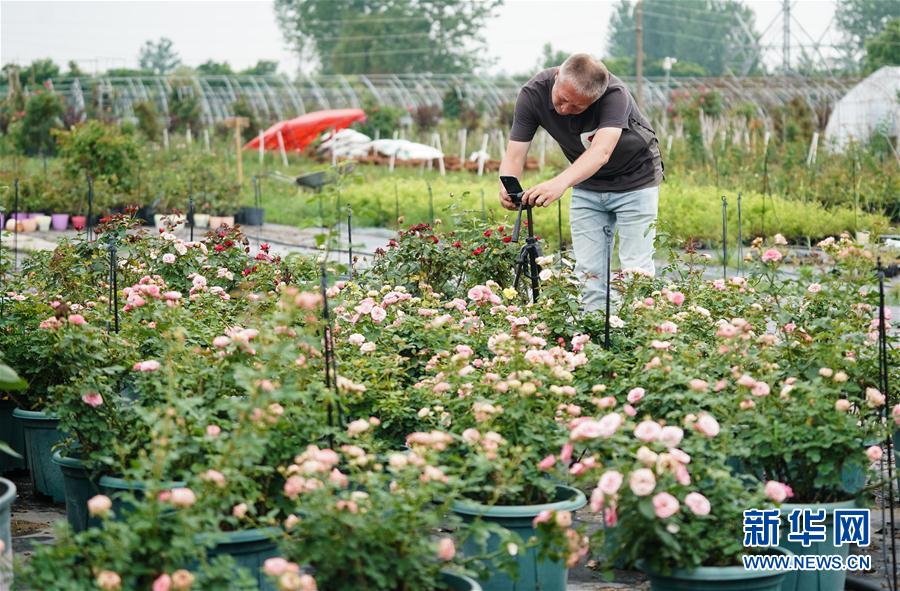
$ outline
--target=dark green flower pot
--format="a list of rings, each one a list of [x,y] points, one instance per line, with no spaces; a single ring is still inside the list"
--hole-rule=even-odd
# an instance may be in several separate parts
[[[12,588],[12,559],[13,555],[11,531],[10,527],[11,511],[12,506],[16,498],[16,487],[12,482],[4,478],[0,478],[0,541],[2,541],[4,549],[0,554],[0,589],[8,589]]]
[[[641,560],[636,563],[640,569],[646,573],[651,582],[651,591],[779,591],[788,571],[771,570],[765,571],[748,571],[741,566],[721,567],[699,567],[691,570],[677,569],[665,575],[653,571],[647,567],[645,561]],[[790,555],[790,552],[782,548],[772,548],[765,554],[781,554]]]
[[[132,498],[138,501],[144,498],[147,488],[146,482],[111,476],[101,476],[98,482],[100,493],[110,497],[112,504],[113,519],[121,518],[129,512],[132,505]],[[171,481],[160,484],[160,489],[169,489],[187,486],[185,481]]]
[[[781,504],[782,523],[779,546],[799,555],[841,555],[845,560],[849,553],[849,544],[838,547],[832,544],[834,528],[834,509],[856,509],[856,504],[854,500],[834,503],[810,504]],[[808,547],[804,547],[800,544],[787,542],[786,537],[789,527],[787,517],[792,510],[808,508],[815,510],[826,509],[826,542],[814,543]],[[845,585],[846,571],[824,571],[792,571],[787,574],[781,587],[781,591],[842,591]]]
[[[441,585],[437,591],[482,591],[482,587],[474,580],[466,576],[459,574],[446,571],[441,571]]]
[[[555,501],[546,504],[526,506],[490,506],[471,501],[463,500],[454,502],[451,510],[468,522],[478,518],[495,523],[519,535],[524,542],[534,536],[541,537],[540,533],[531,525],[533,520],[541,511],[575,511],[586,505],[586,498],[580,490],[559,484]],[[568,569],[563,561],[538,560],[538,549],[521,547],[517,556],[518,570],[517,579],[514,580],[496,568],[488,579],[478,581],[484,591],[520,591],[530,589],[539,589],[543,591],[566,591]],[[482,550],[476,542],[468,540],[463,545],[463,552],[468,555],[477,555]],[[493,552],[499,549],[500,539],[496,536],[491,536],[487,543],[487,552]]]
[[[0,440],[8,444],[11,448],[22,456],[20,459],[0,452],[0,474],[15,470],[24,470],[27,466],[26,461],[25,438],[22,423],[14,418],[13,413],[16,407],[14,402],[10,400],[0,400]]]
[[[21,422],[25,437],[27,464],[31,474],[31,480],[35,490],[39,493],[51,497],[54,502],[61,503],[65,501],[65,490],[62,473],[60,467],[52,462],[52,447],[63,438],[63,434],[58,430],[59,419],[47,413],[35,411],[28,411],[17,408],[13,412],[13,416]]]
[[[276,591],[275,585],[263,572],[262,568],[266,559],[279,556],[277,540],[283,533],[279,528],[270,527],[236,531],[201,534],[196,535],[197,543],[207,546],[207,559],[211,560],[218,556],[225,555],[231,556],[239,567],[247,569],[252,576],[256,578],[258,586],[261,591]]]
[[[88,500],[96,495],[100,494],[100,489],[98,484],[87,469],[84,463],[78,457],[64,457],[57,451],[53,453],[52,460],[61,470],[63,477],[65,493],[66,515],[69,524],[75,532],[80,532],[90,527],[99,526],[100,520],[89,516],[87,504]]]

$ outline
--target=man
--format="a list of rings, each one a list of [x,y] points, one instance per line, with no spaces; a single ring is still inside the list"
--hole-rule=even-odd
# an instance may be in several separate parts
[[[651,274],[655,273],[653,258],[659,187],[664,172],[655,133],[620,79],[609,74],[603,63],[587,54],[579,53],[570,56],[561,66],[541,71],[523,86],[517,98],[510,138],[500,169],[500,174],[521,177],[529,148],[538,126],[543,127],[558,143],[571,165],[558,175],[525,191],[522,203],[545,207],[560,199],[568,188],[573,187],[570,222],[577,272],[586,278],[582,301],[585,311],[601,310],[605,305],[607,245],[604,227],[618,228],[619,258],[623,268],[639,268]],[[507,210],[515,207],[501,184],[500,201]]]

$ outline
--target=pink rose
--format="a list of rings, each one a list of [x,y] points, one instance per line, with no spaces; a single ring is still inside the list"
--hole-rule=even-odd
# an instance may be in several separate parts
[[[569,443],[564,444],[559,457],[560,461],[564,462],[568,462],[571,460],[574,449],[573,444]]]
[[[237,518],[240,519],[244,518],[249,508],[246,503],[239,503],[232,508],[232,515]]]
[[[456,553],[455,545],[452,539],[445,537],[438,542],[438,547],[437,554],[438,558],[444,561],[449,561],[453,559]]]
[[[549,523],[553,517],[552,511],[547,510],[542,511],[534,518],[532,523],[533,527],[537,527],[540,523]]]
[[[770,392],[770,388],[768,384],[759,380],[752,388],[751,391],[752,395],[759,397],[767,396]]]
[[[196,495],[190,488],[175,488],[171,490],[169,498],[170,502],[177,507],[184,508],[192,506],[196,501]]]
[[[210,469],[200,475],[200,478],[205,481],[213,483],[217,487],[221,488],[225,486],[226,482],[225,476],[220,472],[214,469]]]
[[[167,253],[163,255],[162,259],[163,263],[168,264],[172,264],[176,262],[176,256],[171,253]]]
[[[661,430],[661,426],[654,421],[646,420],[638,424],[634,430],[634,435],[639,439],[646,442],[655,441],[660,436]]]
[[[598,482],[598,487],[604,494],[612,496],[616,494],[621,486],[624,479],[623,474],[615,470],[609,470],[603,473]]]
[[[378,306],[374,306],[371,311],[370,314],[374,322],[379,323],[386,319],[386,312],[383,307]]]
[[[365,341],[365,337],[361,334],[357,333],[352,333],[348,338],[348,342],[354,346],[358,346],[362,345]]]
[[[636,496],[647,496],[652,492],[656,485],[656,480],[652,471],[646,468],[642,468],[632,472],[629,478],[629,487]]]
[[[82,396],[82,401],[93,408],[97,408],[103,404],[103,399],[101,394],[94,392],[90,392],[92,393],[87,393]]]
[[[784,484],[776,481],[769,480],[765,486],[765,495],[776,503],[782,503],[789,497],[793,495],[791,488]]]
[[[666,426],[661,429],[658,440],[668,448],[673,448],[679,445],[683,438],[684,434],[683,430],[681,428],[673,426]]]
[[[556,457],[553,455],[549,455],[543,459],[538,465],[538,469],[542,471],[546,471],[550,469],[554,465],[556,461]]]
[[[710,438],[718,435],[720,430],[719,424],[713,416],[704,413],[699,417],[694,425],[694,428],[703,435]]]
[[[669,518],[679,511],[679,501],[673,496],[666,492],[662,492],[655,495],[652,500],[656,516],[661,519]]]
[[[822,286],[821,285],[817,283],[813,283],[808,286],[807,291],[810,293],[815,294],[820,292],[822,288]]]
[[[211,424],[206,427],[206,434],[211,437],[217,437],[221,432],[221,428],[217,425]]]
[[[709,500],[700,493],[692,492],[685,497],[684,502],[693,514],[700,516],[704,516],[710,514],[711,506]]]
[[[866,449],[867,456],[872,462],[880,461],[883,456],[883,452],[882,448],[878,445],[874,445]]]
[[[570,527],[572,523],[572,515],[570,511],[565,510],[556,512],[555,519],[556,525],[563,529]]]
[[[83,316],[79,314],[73,314],[68,316],[68,323],[76,325],[84,325],[86,322]]]
[[[591,512],[596,513],[600,511],[603,506],[604,502],[604,494],[602,490],[598,487],[592,491],[590,499],[590,508]]]
[[[89,514],[95,517],[106,517],[112,508],[112,503],[109,497],[102,495],[97,495],[90,498],[87,503]]]
[[[152,591],[170,591],[172,582],[170,575],[164,573],[154,580],[152,587]]]
[[[782,254],[778,250],[769,248],[762,255],[761,260],[764,262],[777,262],[782,259]]]
[[[274,558],[269,558],[264,561],[263,570],[267,576],[277,577],[290,570],[291,563],[282,557],[272,557]]]
[[[628,402],[633,404],[639,402],[645,395],[645,389],[641,387],[637,387],[630,390],[627,396]]]
[[[679,291],[670,292],[666,293],[666,296],[669,302],[678,306],[681,306],[685,300],[685,297],[683,293]]]
[[[708,391],[709,383],[701,379],[695,378],[690,380],[689,385],[690,389],[693,391],[702,393]]]
[[[158,370],[160,367],[160,363],[155,360],[149,360],[145,361],[142,361],[134,364],[133,370],[143,372],[150,372]]]

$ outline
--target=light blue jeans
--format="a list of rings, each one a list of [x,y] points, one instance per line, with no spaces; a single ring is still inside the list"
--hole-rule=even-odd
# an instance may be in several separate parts
[[[586,312],[590,312],[604,309],[606,304],[607,258],[607,239],[603,228],[608,225],[612,233],[618,230],[619,258],[622,268],[639,268],[655,275],[654,252],[655,226],[658,210],[659,186],[627,192],[597,192],[573,188],[570,221],[576,265],[576,273],[583,279],[582,304]]]

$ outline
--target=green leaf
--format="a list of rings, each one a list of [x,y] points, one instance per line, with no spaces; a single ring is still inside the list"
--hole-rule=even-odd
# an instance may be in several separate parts
[[[18,376],[15,371],[5,364],[0,363],[0,391],[21,391],[27,389],[27,383]]]

